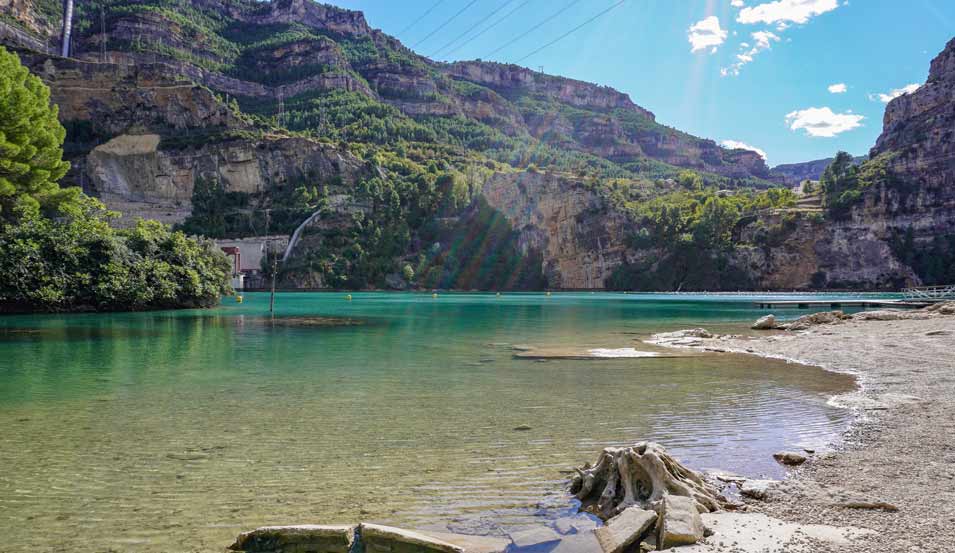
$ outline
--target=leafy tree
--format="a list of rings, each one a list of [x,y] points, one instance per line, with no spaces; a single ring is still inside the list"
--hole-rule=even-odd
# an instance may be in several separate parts
[[[76,200],[81,192],[76,188],[61,189],[57,182],[68,172],[69,164],[62,160],[65,130],[57,118],[58,108],[50,105],[50,93],[48,87],[21,64],[19,57],[0,46],[0,218],[12,222],[21,214],[38,213],[41,209],[53,211]]]
[[[0,225],[0,311],[49,311],[104,310],[116,311],[211,306],[218,302],[221,294],[229,293],[230,263],[211,241],[192,239],[155,221],[140,221],[134,229],[116,231],[107,224],[112,215],[97,200],[83,196],[56,220],[34,213],[24,213],[17,222]]]

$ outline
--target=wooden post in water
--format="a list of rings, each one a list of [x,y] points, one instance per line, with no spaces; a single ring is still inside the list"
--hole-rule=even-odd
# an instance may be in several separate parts
[[[270,304],[269,311],[271,315],[274,315],[275,287],[276,281],[277,258],[272,246],[272,240],[268,237],[270,218],[270,210],[266,209],[266,237],[267,252],[271,259],[271,281]]]

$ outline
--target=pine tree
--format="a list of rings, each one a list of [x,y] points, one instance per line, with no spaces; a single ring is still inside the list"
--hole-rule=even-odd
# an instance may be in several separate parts
[[[61,189],[58,182],[69,169],[69,163],[62,160],[65,130],[57,118],[58,108],[50,105],[50,93],[48,87],[21,64],[18,56],[0,46],[0,221],[13,222],[21,213],[36,213],[41,209],[54,211],[75,202],[79,195],[79,189]]]

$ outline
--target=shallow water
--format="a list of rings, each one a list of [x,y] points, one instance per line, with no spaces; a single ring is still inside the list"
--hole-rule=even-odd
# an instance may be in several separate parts
[[[244,305],[228,299],[219,310],[138,314],[0,317],[0,527],[3,551],[221,551],[239,531],[266,524],[373,521],[417,527],[439,526],[466,532],[502,532],[570,512],[563,471],[594,459],[601,448],[648,439],[660,442],[693,467],[779,476],[770,454],[785,447],[824,447],[843,431],[849,414],[826,405],[827,396],[851,389],[851,378],[811,368],[733,355],[657,358],[539,361],[513,358],[512,345],[649,350],[636,339],[653,332],[695,326],[734,332],[761,314],[742,297],[597,294],[446,294],[355,294],[349,303],[342,294],[290,293],[277,295],[278,317],[301,317],[269,324],[266,294],[246,294]]]

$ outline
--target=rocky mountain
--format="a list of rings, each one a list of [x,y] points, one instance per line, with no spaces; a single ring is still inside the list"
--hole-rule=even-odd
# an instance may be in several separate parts
[[[428,60],[368,24],[361,13],[305,0],[142,0],[134,3],[106,0],[77,3],[72,58],[55,57],[59,16],[47,0],[0,0],[0,42],[17,50],[24,62],[50,86],[68,134],[66,149],[73,168],[68,178],[132,220],[138,216],[156,218],[214,238],[299,233],[281,268],[284,285],[311,287],[417,286],[428,287],[698,288],[860,286],[891,286],[917,279],[896,254],[895,235],[908,225],[932,227],[918,241],[940,228],[919,219],[917,201],[945,210],[944,179],[911,186],[931,190],[928,195],[897,195],[890,186],[880,198],[870,189],[848,219],[837,219],[771,191],[773,175],[756,152],[729,149],[658,123],[653,113],[612,88],[536,72],[519,66],[476,61],[446,64]],[[949,61],[933,64],[934,97],[889,104],[885,135],[872,155],[892,151],[893,171],[913,180],[932,160],[945,141],[933,128],[943,110]],[[774,178],[782,180],[816,172],[818,165],[779,169]],[[651,240],[678,231],[673,240]],[[682,221],[668,220],[682,208]],[[913,144],[922,154],[904,153]]]
[[[770,179],[781,184],[791,187],[797,186],[804,181],[808,180],[813,181],[819,181],[824,171],[832,162],[835,158],[828,158],[798,163],[777,165],[770,170]],[[868,156],[855,156],[854,160],[857,165],[862,163],[868,159]]]

